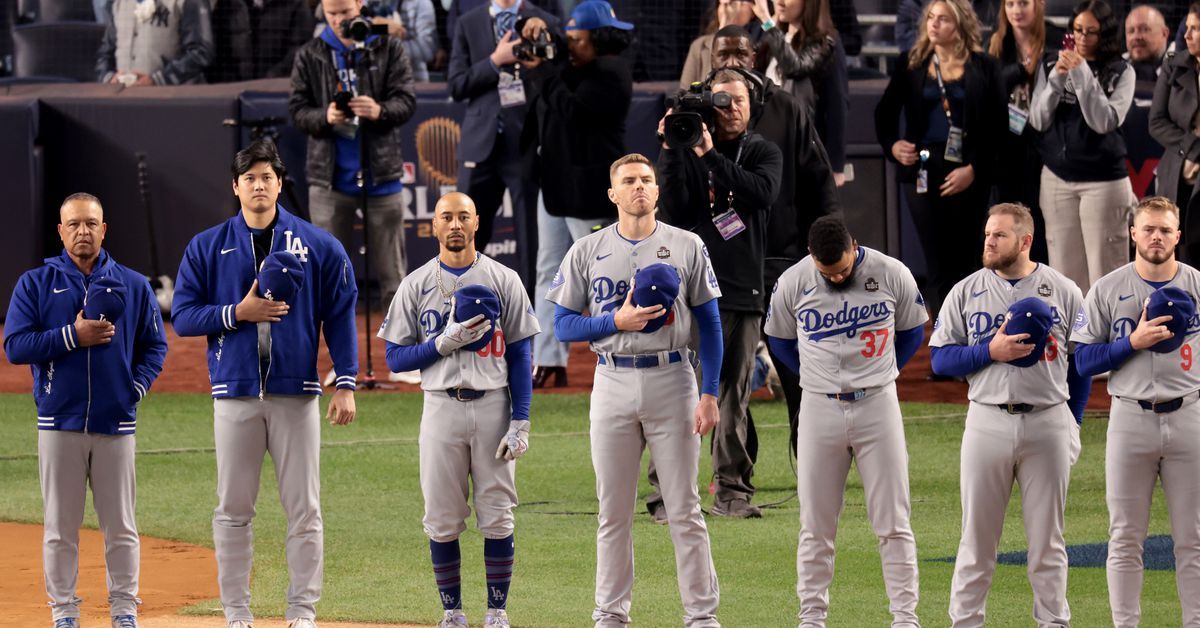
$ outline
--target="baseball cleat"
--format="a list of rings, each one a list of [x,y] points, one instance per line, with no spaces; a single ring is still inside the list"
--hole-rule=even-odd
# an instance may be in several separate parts
[[[468,626],[467,618],[460,609],[444,610],[444,618],[438,623],[438,628],[459,628]]]
[[[233,620],[228,622],[227,628],[253,628],[253,625],[251,621],[243,620]]]
[[[653,523],[660,525],[666,525],[669,523],[665,507],[662,503],[656,503],[648,507]]]
[[[725,502],[715,500],[710,513],[717,516],[736,518],[760,518],[762,514],[760,509],[744,499],[736,498]]]
[[[489,627],[508,628],[510,626],[505,609],[495,609],[489,608],[485,617],[484,624],[483,624],[485,628]]]
[[[78,618],[72,617],[64,617],[54,621],[53,628],[79,628],[80,624]]]
[[[287,628],[317,628],[315,620],[306,618],[298,618],[288,621]]]
[[[111,622],[112,628],[138,628],[138,623],[135,615],[129,614],[123,615],[113,616]]]

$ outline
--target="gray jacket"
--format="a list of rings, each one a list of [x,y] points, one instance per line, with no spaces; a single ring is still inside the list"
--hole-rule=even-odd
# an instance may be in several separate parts
[[[203,73],[215,56],[209,4],[208,0],[142,0],[143,3],[153,3],[154,11],[150,18],[142,21],[135,13],[139,2],[135,0],[114,0],[108,7],[107,29],[97,53],[96,75],[100,82],[109,82],[117,72],[137,72],[149,75],[156,85],[172,85],[204,82]]]
[[[1177,199],[1185,158],[1200,163],[1200,143],[1197,136],[1200,130],[1194,123],[1198,108],[1198,65],[1196,59],[1189,54],[1170,53],[1166,58],[1157,80],[1149,116],[1149,128],[1151,136],[1165,149],[1163,156],[1157,167],[1157,190],[1160,195],[1168,197],[1178,205],[1188,199]]]

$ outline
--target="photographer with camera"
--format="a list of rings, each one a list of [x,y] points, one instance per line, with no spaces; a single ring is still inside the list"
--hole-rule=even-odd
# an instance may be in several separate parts
[[[741,518],[762,516],[757,507],[750,504],[752,465],[745,464],[750,381],[765,299],[764,270],[769,216],[781,185],[783,158],[777,145],[747,130],[751,119],[752,85],[742,73],[731,69],[717,71],[707,85],[697,84],[668,103],[672,106],[658,126],[664,147],[659,161],[661,188],[660,206],[663,222],[696,232],[705,243],[722,293],[719,303],[724,349],[718,398],[721,419],[713,433],[713,455],[716,492],[712,514]]]
[[[529,78],[517,61],[554,53],[553,37],[562,38],[558,20],[527,0],[492,0],[489,4],[468,11],[456,23],[448,72],[448,87],[454,101],[467,101],[467,111],[463,120],[457,157],[459,161],[457,189],[475,200],[479,223],[475,238],[477,250],[484,251],[491,239],[494,220],[506,188],[511,196],[519,270],[526,284],[531,284],[535,275],[536,227],[536,186],[525,178],[521,163],[520,140],[528,108]]]
[[[370,21],[360,15],[362,0],[322,0],[322,8],[329,27],[298,51],[292,73],[289,109],[294,124],[309,135],[306,172],[309,185],[309,211],[314,224],[332,233],[347,250],[358,250],[352,239],[360,192],[357,181],[360,169],[369,196],[364,217],[369,220],[370,273],[378,279],[382,302],[389,304],[406,270],[404,250],[404,218],[400,179],[403,172],[400,127],[413,116],[416,104],[411,68],[401,40],[386,36],[386,27],[373,27]],[[366,144],[368,163],[361,163],[360,140]]]
[[[628,152],[625,146],[625,123],[632,99],[632,69],[630,61],[620,55],[631,43],[633,25],[618,20],[607,0],[586,0],[575,7],[566,28],[566,53],[544,61],[537,57],[520,63],[530,86],[530,116],[523,129],[521,144],[526,174],[542,188],[537,209],[537,275],[534,302],[538,319],[545,330],[554,328],[554,304],[541,297],[549,291],[553,277],[572,243],[600,226],[615,221],[614,206],[608,198],[610,164]],[[551,334],[542,334],[534,343],[534,387],[547,387],[552,377],[555,387],[565,386],[569,344],[557,341]]]

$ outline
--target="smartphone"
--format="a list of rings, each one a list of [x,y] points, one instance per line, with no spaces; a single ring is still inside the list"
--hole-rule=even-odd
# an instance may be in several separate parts
[[[1064,36],[1062,42],[1062,49],[1067,50],[1074,51],[1076,42],[1075,41],[1075,35],[1071,32],[1067,32]]]

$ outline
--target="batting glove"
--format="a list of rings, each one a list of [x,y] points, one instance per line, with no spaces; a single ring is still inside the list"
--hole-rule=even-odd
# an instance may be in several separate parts
[[[530,420],[510,420],[510,430],[501,440],[496,452],[496,460],[503,459],[510,461],[514,461],[521,457],[528,449]]]
[[[457,350],[482,338],[492,327],[491,320],[481,324],[484,319],[484,314],[479,314],[464,322],[449,322],[444,331],[435,341],[435,345],[440,355],[447,356]]]

